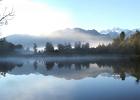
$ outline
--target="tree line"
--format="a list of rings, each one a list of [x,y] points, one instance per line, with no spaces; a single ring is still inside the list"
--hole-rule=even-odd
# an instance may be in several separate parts
[[[65,44],[60,43],[55,46],[50,42],[47,42],[43,51],[39,51],[36,43],[33,44],[33,47],[34,55],[67,55],[86,55],[103,54],[115,54],[132,55],[140,55],[140,31],[136,31],[136,32],[131,35],[132,36],[126,37],[126,36],[125,32],[121,32],[119,36],[113,39],[112,43],[111,43],[107,45],[101,44],[103,45],[99,45],[96,47],[90,47],[90,44],[87,42],[84,43],[80,42],[76,42],[72,45],[71,43],[63,43]],[[16,45],[5,40],[7,39],[3,38],[1,39],[0,40],[0,54],[5,54],[12,53],[14,54],[21,50],[23,50],[24,47],[20,44]]]
[[[81,55],[88,54],[130,54],[139,55],[140,53],[140,31],[136,31],[135,33],[128,37],[127,38],[125,32],[121,32],[119,36],[117,38],[113,39],[113,42],[107,45],[101,44],[103,45],[99,45],[96,47],[90,47],[90,44],[88,42],[84,43],[79,42],[75,42],[73,46],[72,45],[71,43],[60,44],[56,44],[58,45],[54,47],[54,46],[51,42],[47,42],[43,51],[41,52],[42,51],[37,51],[37,45],[35,42],[34,45],[33,49],[35,54],[39,54],[56,55],[64,55],[62,54],[66,55],[77,54]],[[57,49],[54,48],[56,47]]]
[[[0,55],[6,55],[13,54],[17,53],[18,50],[22,50],[23,48],[24,47],[20,44],[14,44],[10,42],[8,42],[5,38],[1,38],[0,41]]]
[[[107,52],[106,53],[123,54],[129,54],[140,55],[140,31],[137,30],[136,32],[131,35],[132,36],[126,37],[126,36],[125,32],[121,32],[119,36],[116,38],[112,40],[114,41],[106,46],[104,45],[100,45],[95,49],[99,51],[97,52],[103,53]]]
[[[88,43],[83,43],[83,44],[79,41],[80,42],[75,42],[73,47],[71,43],[60,44],[62,43],[58,44],[57,45],[57,46],[54,46],[51,42],[47,42],[43,51],[41,52],[42,51],[37,51],[37,45],[35,42],[33,48],[35,54],[44,54],[51,55],[56,54],[54,55],[59,55],[66,54],[64,55],[79,54],[85,54],[89,53],[90,48],[91,50],[89,43],[87,42]],[[57,49],[54,48],[56,47]]]

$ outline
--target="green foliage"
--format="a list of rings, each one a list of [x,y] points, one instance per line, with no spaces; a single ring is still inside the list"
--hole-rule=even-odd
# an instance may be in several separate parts
[[[98,47],[94,48],[90,48],[90,47],[89,43],[85,43],[77,42],[74,43],[74,47],[73,49],[70,43],[61,44],[58,44],[57,47],[59,49],[55,50],[54,49],[54,48],[52,44],[48,42],[46,43],[45,52],[50,52],[54,54],[64,54],[66,55],[77,54],[81,55],[86,54],[123,54],[132,55],[130,54],[139,55],[140,53],[140,32],[138,31],[137,31],[131,36],[126,38],[125,36],[125,32],[121,32],[119,36],[117,38],[113,39],[113,42],[107,45],[101,44],[103,45],[98,45]]]
[[[125,38],[125,33],[123,32],[120,33],[120,36],[114,39],[113,40],[112,44],[110,44],[107,46],[105,46],[99,45],[97,49],[100,49],[105,52],[117,54],[117,53],[122,54],[134,54],[139,55],[140,53],[140,32],[138,31],[137,30],[134,34],[127,38]]]
[[[69,43],[62,44],[58,44],[56,48],[58,49],[54,49],[54,47],[52,43],[51,42],[47,42],[45,46],[44,51],[39,53],[40,54],[63,55],[81,55],[103,54],[119,54],[136,55],[140,55],[140,32],[138,31],[137,30],[134,34],[129,37],[125,37],[125,33],[123,32],[120,33],[120,34],[117,38],[113,39],[113,42],[107,45],[101,44],[103,45],[98,45],[98,47],[94,48],[90,48],[90,44],[87,42],[88,43],[75,42],[73,46]],[[19,49],[23,48],[22,45],[15,45],[6,41],[7,40],[4,39],[0,40],[0,53],[10,51],[14,51],[15,49]],[[34,43],[33,47],[34,53],[37,53],[37,44]]]
[[[140,32],[138,31],[136,31],[136,33],[132,35],[129,39],[129,44],[130,42],[131,47],[133,47],[136,54],[140,54]]]

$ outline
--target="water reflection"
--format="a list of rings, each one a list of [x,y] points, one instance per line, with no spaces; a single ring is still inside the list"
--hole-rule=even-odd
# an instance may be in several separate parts
[[[4,61],[0,61],[0,74],[4,76],[7,74],[5,73],[9,73],[7,72],[11,71],[16,67],[22,67],[23,64],[21,62],[21,64],[13,62]]]
[[[81,60],[59,60],[37,59],[21,59],[19,57],[17,61],[17,59],[7,60],[0,60],[0,72],[2,77],[0,79],[0,90],[1,88],[0,94],[1,100],[54,100],[58,100],[58,98],[61,100],[140,100],[140,95],[139,97],[140,89],[139,85],[140,75],[140,64],[138,61],[126,60],[109,60],[105,59],[99,60],[95,59]],[[20,99],[19,97],[20,94]]]
[[[47,62],[46,60],[45,65],[46,69],[48,70],[52,70],[52,69],[54,66],[54,62]]]
[[[39,73],[45,75],[52,75],[56,77],[68,79],[80,79],[88,77],[97,77],[97,76],[102,74],[105,73],[107,73],[103,75],[114,77],[116,80],[116,78],[120,78],[124,81],[127,76],[132,76],[136,78],[136,82],[138,83],[140,79],[140,64],[138,61],[122,60],[105,60],[107,59],[99,60],[81,60],[83,61],[75,60],[55,61],[51,60],[49,61],[42,59],[24,59],[23,61],[19,63],[20,62],[16,63],[16,61],[0,61],[0,71],[1,75],[6,76],[6,73],[8,73],[16,75],[21,75],[33,73]]]

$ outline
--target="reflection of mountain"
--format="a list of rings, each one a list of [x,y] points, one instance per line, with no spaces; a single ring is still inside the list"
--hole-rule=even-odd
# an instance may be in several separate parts
[[[122,80],[125,80],[126,74],[132,75],[132,76],[136,77],[137,81],[138,82],[139,82],[140,76],[140,63],[138,62],[132,62],[128,60],[124,60],[120,59],[116,60],[109,60],[105,59],[95,60],[80,60],[69,60],[65,61],[61,60],[53,61],[53,60],[48,61],[44,60],[25,59],[24,62],[23,66],[22,63],[6,62],[0,62],[0,72],[5,74],[8,73],[16,75],[21,75],[25,74],[38,73],[45,75],[52,75],[60,78],[71,79],[82,79],[88,77],[96,77],[101,74],[106,73],[110,76],[115,75],[119,75]],[[23,67],[20,67],[21,65]],[[18,65],[19,67],[17,67]]]
[[[42,62],[36,61],[34,62],[28,62],[24,63],[23,67],[19,68],[18,67],[14,68],[15,69],[10,72],[12,74],[18,75],[34,73],[39,73],[45,75],[51,75],[62,78],[69,79],[80,79],[88,77],[95,77],[99,75],[99,74],[106,73],[112,73],[112,69],[107,67],[103,68],[99,68],[96,64],[91,64],[88,62],[82,62],[82,63],[78,61],[79,62]]]
[[[69,64],[65,63],[58,63],[55,67],[50,70],[47,71],[48,74],[51,75],[62,78],[69,79],[77,79],[75,80],[82,79],[88,77],[96,77],[101,74],[104,73],[111,73],[113,72],[111,68],[106,67],[102,68],[100,68],[95,64],[89,64],[89,66],[85,66],[84,64],[78,63]]]

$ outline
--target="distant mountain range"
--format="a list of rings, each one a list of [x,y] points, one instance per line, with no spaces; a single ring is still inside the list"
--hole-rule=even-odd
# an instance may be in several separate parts
[[[126,36],[129,36],[134,33],[135,30],[125,30],[121,29],[117,28],[119,29],[106,30],[99,32],[94,29],[90,30],[86,30],[81,28],[72,28],[74,29],[66,28],[68,29],[60,30],[50,33],[53,35],[51,36],[37,36],[23,35],[19,34],[7,36],[7,40],[10,42],[17,44],[21,44],[25,46],[26,47],[32,47],[33,45],[33,43],[37,43],[37,45],[41,47],[42,46],[44,46],[46,42],[52,42],[53,44],[64,43],[68,42],[73,43],[77,41],[85,42],[89,42],[93,44],[93,46],[97,46],[100,42],[101,45],[102,43],[107,44],[111,42],[113,38],[117,37],[121,31],[124,31],[126,34]]]
[[[101,31],[100,33],[103,34],[108,34],[111,38],[115,38],[116,37],[123,31],[125,32],[127,37],[134,33],[137,29],[130,30],[126,29],[114,28],[115,29],[110,29]]]

